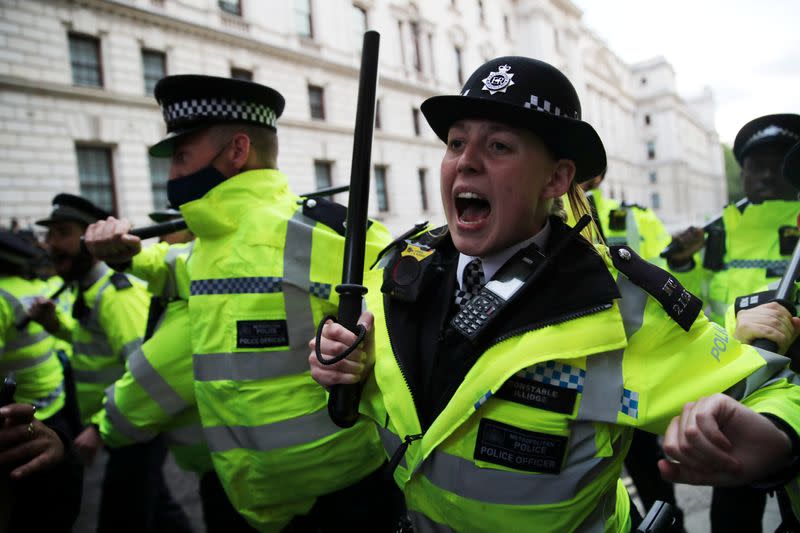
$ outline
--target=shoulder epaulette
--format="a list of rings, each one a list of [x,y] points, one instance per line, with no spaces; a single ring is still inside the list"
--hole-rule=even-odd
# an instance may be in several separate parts
[[[690,329],[702,309],[702,301],[687,290],[669,273],[643,259],[627,246],[611,246],[609,249],[614,267],[626,276],[630,281],[644,290],[659,302],[670,317],[682,328],[686,331]]]
[[[113,286],[118,290],[123,290],[131,288],[133,286],[131,282],[126,275],[120,272],[116,272],[110,276],[110,281]]]
[[[345,224],[347,216],[347,208],[342,205],[324,198],[304,198],[302,201],[304,215],[331,228],[341,236],[345,236]],[[372,225],[372,221],[368,219],[367,228]]]
[[[383,257],[397,249],[408,239],[413,237],[418,238],[425,238],[430,232],[426,230],[429,221],[421,221],[416,223],[413,227],[405,232],[395,239],[379,252],[374,262],[370,267],[371,268],[380,262]]]

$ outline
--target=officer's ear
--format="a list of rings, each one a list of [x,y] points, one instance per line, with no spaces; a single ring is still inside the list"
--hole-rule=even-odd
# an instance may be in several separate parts
[[[560,198],[569,190],[570,184],[573,180],[576,172],[576,167],[574,161],[567,159],[559,159],[555,164],[554,168],[542,192],[542,198],[547,199]]]
[[[230,155],[231,163],[238,169],[243,169],[250,156],[252,149],[252,144],[249,137],[246,133],[240,132],[234,135],[230,144]]]

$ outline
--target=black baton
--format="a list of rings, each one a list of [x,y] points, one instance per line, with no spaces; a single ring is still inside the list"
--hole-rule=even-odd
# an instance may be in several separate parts
[[[380,34],[374,31],[367,31],[364,35],[360,71],[349,197],[346,222],[345,247],[342,274],[342,284],[335,288],[340,295],[337,321],[353,333],[359,330],[357,322],[362,310],[362,299],[367,290],[362,284],[365,259],[372,139],[375,111]],[[328,404],[329,415],[334,423],[343,428],[352,427],[357,420],[361,389],[361,384],[336,385],[331,388]]]

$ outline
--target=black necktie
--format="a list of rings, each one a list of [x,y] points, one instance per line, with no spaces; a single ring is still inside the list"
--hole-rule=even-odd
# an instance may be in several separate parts
[[[465,267],[462,276],[462,288],[456,290],[455,297],[455,302],[459,307],[465,305],[470,299],[476,295],[485,283],[485,278],[482,267],[480,258],[475,258]]]

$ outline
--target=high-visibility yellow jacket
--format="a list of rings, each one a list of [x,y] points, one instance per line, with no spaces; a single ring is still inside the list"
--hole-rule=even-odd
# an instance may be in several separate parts
[[[104,442],[113,448],[150,440],[160,433],[165,433],[168,445],[180,467],[201,474],[212,470],[211,458],[202,431],[194,394],[192,363],[192,351],[188,313],[189,274],[187,265],[194,243],[170,245],[160,243],[144,250],[134,258],[129,272],[148,282],[149,290],[168,302],[153,336],[128,358],[124,375],[107,390],[105,407],[96,421]]]
[[[417,248],[431,252],[429,265],[419,274],[423,289],[411,303],[381,292],[380,287],[395,279],[395,261],[426,254],[389,253],[367,277],[367,306],[375,315],[375,368],[365,384],[360,410],[378,425],[387,456],[399,459],[394,478],[404,492],[417,533],[436,531],[506,532],[583,530],[617,532],[629,531],[629,498],[619,477],[634,427],[661,433],[685,403],[722,390],[759,412],[775,414],[797,431],[800,427],[800,391],[784,357],[739,344],[722,328],[698,313],[701,305],[666,273],[624,249],[594,248],[583,240],[570,243],[545,274],[492,322],[485,337],[471,344],[444,319],[452,303],[458,254],[446,232],[437,231],[412,239]],[[552,217],[548,249],[565,236],[566,228]],[[648,286],[660,301],[639,286]]]
[[[194,356],[195,393],[205,434],[218,475],[234,507],[260,531],[279,531],[296,515],[307,513],[316,497],[353,484],[377,468],[382,461],[376,429],[365,421],[343,431],[328,420],[326,394],[309,376],[307,344],[324,314],[335,313],[338,296],[332,288],[341,282],[344,208],[321,200],[303,202],[289,190],[286,176],[275,170],[253,170],[232,177],[208,192],[203,198],[180,206],[189,228],[198,238],[191,260],[191,291],[189,309]],[[366,262],[367,266],[390,240],[387,230],[375,222],[368,231]]]
[[[45,420],[63,408],[65,400],[64,379],[62,367],[55,354],[55,338],[46,332],[41,325],[31,320],[25,328],[18,330],[14,325],[27,317],[27,309],[36,297],[49,297],[47,286],[39,280],[29,280],[16,276],[0,276],[0,381],[13,371],[17,385],[14,398],[16,402],[34,404],[37,409],[35,415],[38,419]]]
[[[737,297],[755,292],[783,275],[792,253],[792,239],[786,237],[782,252],[779,233],[795,234],[800,210],[800,202],[772,200],[757,204],[750,204],[742,212],[734,205],[729,205],[723,210],[722,225],[724,232],[724,254],[716,260],[721,264],[721,270],[711,270],[700,265],[708,262],[708,256],[702,261],[697,257],[692,268],[684,272],[674,272],[675,277],[690,290],[703,299],[710,309],[709,319],[723,325],[725,312]],[[709,255],[714,248],[709,237],[704,254]]]
[[[72,332],[72,364],[80,413],[83,423],[89,423],[102,407],[105,389],[123,374],[125,362],[129,356],[140,348],[146,320],[149,297],[144,284],[121,273],[116,273],[103,263],[97,263],[81,282],[73,307],[73,315],[77,321]]]

